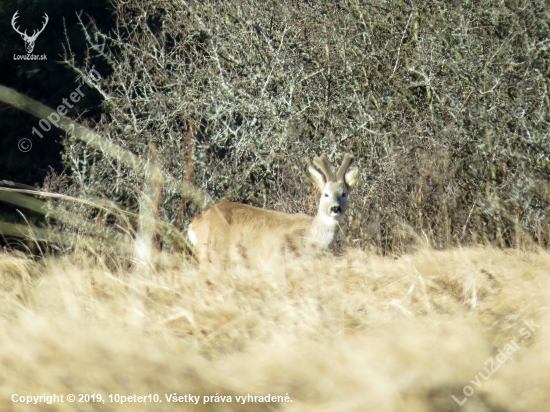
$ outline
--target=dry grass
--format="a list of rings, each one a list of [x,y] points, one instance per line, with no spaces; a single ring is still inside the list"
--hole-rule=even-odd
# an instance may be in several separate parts
[[[164,256],[151,275],[137,277],[122,269],[114,271],[85,255],[75,254],[68,258],[49,258],[39,263],[13,254],[0,254],[0,410],[99,410],[128,411],[188,410],[389,411],[541,411],[549,409],[550,357],[545,349],[550,345],[550,319],[548,315],[550,254],[545,251],[530,252],[479,248],[444,251],[422,250],[393,260],[353,250],[340,257],[325,257],[295,262],[279,274],[269,275],[237,267],[224,273],[205,273],[185,262]],[[27,395],[92,393],[130,395],[160,394],[163,403],[120,404],[68,403],[28,406],[10,401],[13,394]],[[469,382],[487,365],[483,363],[515,338],[519,348],[488,381],[480,379],[481,387]],[[168,404],[164,394],[231,395],[233,403]],[[235,395],[287,395],[294,402],[238,404]],[[450,396],[463,399],[462,389],[469,384],[476,391],[461,408]],[[520,331],[531,318],[539,326],[524,343]]]

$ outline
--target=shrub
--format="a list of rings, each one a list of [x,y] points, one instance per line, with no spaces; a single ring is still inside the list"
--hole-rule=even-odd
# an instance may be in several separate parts
[[[547,246],[549,238],[549,156],[550,14],[544,1],[426,1],[413,4],[405,1],[320,1],[266,2],[258,0],[174,2],[167,0],[125,2],[114,0],[118,28],[112,33],[89,32],[90,50],[86,71],[98,64],[108,64],[113,73],[99,85],[104,96],[103,114],[94,131],[142,157],[155,142],[161,168],[184,180],[189,144],[193,144],[195,184],[216,199],[229,199],[290,212],[315,212],[303,159],[323,152],[336,163],[346,151],[355,153],[363,178],[354,196],[343,241],[385,252],[401,252],[420,238],[438,248],[481,242],[505,246],[522,246],[532,241]],[[143,178],[69,137],[64,155],[71,191],[103,195],[136,209]],[[181,198],[164,194],[160,214],[165,221],[176,222]],[[183,138],[190,122],[197,126],[192,143]],[[189,208],[181,225],[199,211]]]

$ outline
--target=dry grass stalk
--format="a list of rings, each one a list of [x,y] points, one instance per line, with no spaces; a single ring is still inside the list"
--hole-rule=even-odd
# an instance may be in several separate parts
[[[164,266],[142,278],[132,277],[124,268],[113,272],[82,254],[62,259],[48,258],[39,264],[17,254],[0,254],[0,400],[2,410],[27,410],[23,405],[11,403],[11,394],[92,393],[144,394],[232,395],[233,403],[186,406],[187,410],[292,411],[403,411],[545,411],[548,399],[550,358],[546,349],[550,343],[550,320],[548,316],[550,255],[547,251],[527,252],[479,248],[438,252],[426,250],[394,260],[351,250],[341,257],[308,258],[286,266],[287,286],[284,291],[267,275],[240,267],[204,274],[174,258],[166,258]],[[498,371],[478,387],[470,382],[512,338],[520,347]],[[235,395],[290,395],[293,403],[267,404],[261,403],[237,404]],[[169,411],[175,406],[165,403],[109,405],[116,410]],[[462,400],[464,385],[474,386],[475,392],[461,408],[452,400],[451,394]],[[540,326],[522,343],[520,331],[529,319]],[[89,410],[103,410],[108,406],[88,403]],[[56,410],[73,410],[70,404],[51,406]]]

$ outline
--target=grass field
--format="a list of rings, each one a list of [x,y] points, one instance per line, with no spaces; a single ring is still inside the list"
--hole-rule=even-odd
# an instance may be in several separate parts
[[[0,209],[0,411],[123,411],[508,412],[550,412],[550,9],[548,0],[494,1],[230,1],[110,0],[45,2],[14,0],[0,3],[0,15],[8,34],[0,51],[5,56],[0,87],[0,202],[9,206]],[[216,203],[233,201],[282,212],[315,214],[320,194],[311,195],[306,159],[325,154],[332,165],[341,164],[345,153],[354,153],[360,179],[353,190],[337,248],[323,256],[278,259],[278,251],[300,254],[301,242],[288,241],[292,232],[279,219],[265,240],[224,230],[208,244],[208,258],[224,260],[214,249],[236,242],[239,261],[225,269],[192,263],[184,233],[192,220]],[[15,20],[19,9],[22,30],[52,18],[35,51],[49,57],[43,62],[14,61],[11,56],[24,53]],[[269,251],[277,257],[271,267],[251,269],[251,262]],[[319,228],[300,240],[328,240],[332,232]],[[211,224],[238,225],[232,217]],[[264,224],[248,214],[240,222]]]
[[[382,257],[351,249],[345,255],[303,259],[269,275],[239,267],[215,274],[202,271],[182,259],[162,255],[151,274],[137,275],[122,267],[116,269],[89,255],[76,253],[69,258],[48,258],[39,262],[11,253],[0,254],[0,386],[2,411],[153,411],[176,410],[240,411],[546,411],[550,402],[550,321],[548,316],[550,269],[550,254],[546,251],[528,251],[475,248],[444,251],[423,250],[397,258]],[[19,396],[64,395],[63,402],[31,405],[11,400],[25,401]],[[162,402],[120,403],[121,396],[157,394]],[[200,397],[197,404],[166,401],[169,395]],[[78,402],[78,394],[100,394],[104,402]],[[266,395],[277,396],[284,402],[265,402]],[[67,402],[67,394],[77,395],[75,403]]]

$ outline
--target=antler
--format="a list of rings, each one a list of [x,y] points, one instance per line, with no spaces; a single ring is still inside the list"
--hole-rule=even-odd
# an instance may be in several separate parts
[[[26,33],[26,29],[23,33],[20,31],[19,32],[19,28],[15,26],[17,20],[19,16],[18,15],[18,11],[16,11],[12,18],[11,23],[13,28],[16,32],[22,36],[28,37]]]
[[[39,31],[35,30],[34,29],[33,35],[29,38],[35,41],[38,36],[45,28],[49,20],[48,14],[44,13],[45,20],[42,27]]]
[[[326,181],[334,181],[334,175],[330,165],[325,155],[324,154],[319,157],[314,157],[313,162],[323,173],[325,175]]]
[[[344,156],[342,164],[337,173],[336,178],[337,180],[341,180],[343,179],[346,172],[353,162],[354,160],[354,156],[348,153],[347,152]]]
[[[45,20],[41,29],[37,31],[38,30],[34,30],[32,36],[28,36],[26,32],[27,30],[23,32],[19,31],[19,27],[16,27],[16,21],[19,17],[18,15],[18,11],[16,11],[12,18],[11,22],[13,29],[25,39],[25,40],[30,41],[35,41],[38,36],[45,28],[48,22],[49,22],[49,18],[47,14],[45,12],[44,14]]]

